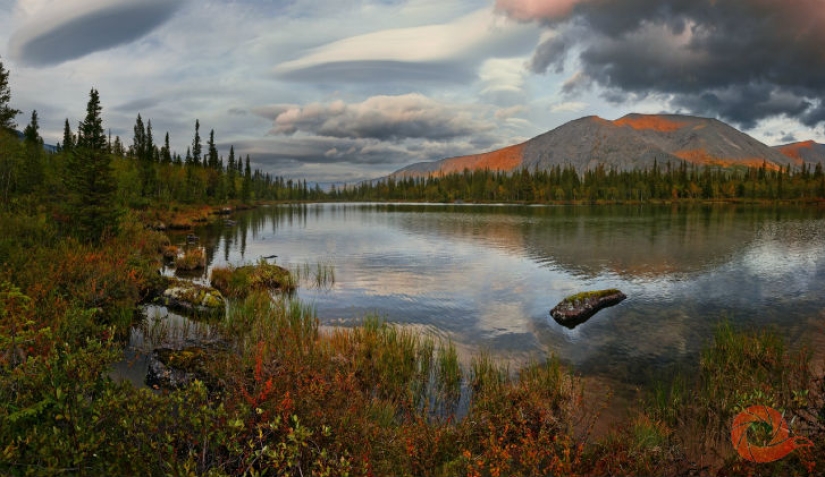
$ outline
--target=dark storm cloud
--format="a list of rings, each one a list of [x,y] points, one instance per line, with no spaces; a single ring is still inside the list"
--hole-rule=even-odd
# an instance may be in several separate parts
[[[99,5],[87,2],[84,9],[67,10],[64,4],[58,4],[58,11],[48,11],[31,19],[27,24],[15,33],[10,42],[10,48],[14,56],[23,63],[33,66],[46,66],[53,65],[81,57],[94,52],[108,49],[137,40],[168,20],[184,2],[183,0],[121,0],[114,2],[99,2]]]
[[[567,52],[567,43],[564,36],[560,35],[543,41],[538,47],[529,64],[530,71],[537,73],[541,73],[545,72],[552,67],[552,70],[556,73],[561,73],[564,68],[564,62]]]
[[[559,32],[559,36],[541,45],[535,52],[531,67],[540,72],[563,65],[560,55],[577,54],[583,77],[604,89],[612,101],[656,95],[671,99],[674,105],[696,113],[715,115],[746,127],[751,127],[761,119],[778,116],[794,117],[809,126],[825,122],[825,110],[818,100],[825,86],[825,4],[820,0],[797,0],[790,2],[767,0],[558,0],[541,4],[559,4],[565,8],[537,7],[532,0],[497,0],[498,8],[523,21],[535,20]]]

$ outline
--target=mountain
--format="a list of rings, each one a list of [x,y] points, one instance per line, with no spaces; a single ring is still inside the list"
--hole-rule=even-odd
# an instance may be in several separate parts
[[[391,174],[396,177],[436,175],[487,168],[498,171],[512,171],[524,168],[544,170],[557,166],[573,166],[580,174],[602,165],[609,169],[628,170],[651,168],[655,162],[661,166],[668,162],[674,164],[684,161],[701,165],[738,166],[760,166],[764,163],[773,170],[791,164],[798,165],[797,160],[716,119],[679,115],[654,115],[630,114],[613,121],[594,116],[577,119],[525,142],[487,153],[449,158],[438,161],[413,164]]]
[[[821,163],[825,164],[825,145],[817,143],[813,141],[804,141],[778,146],[775,149],[787,156],[792,160],[795,165],[801,166],[803,162],[812,163]]]

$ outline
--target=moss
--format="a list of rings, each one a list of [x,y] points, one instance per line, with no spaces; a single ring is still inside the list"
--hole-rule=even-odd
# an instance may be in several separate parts
[[[617,289],[607,289],[605,290],[587,291],[566,297],[563,301],[576,304],[579,304],[589,299],[598,299],[622,293]]]

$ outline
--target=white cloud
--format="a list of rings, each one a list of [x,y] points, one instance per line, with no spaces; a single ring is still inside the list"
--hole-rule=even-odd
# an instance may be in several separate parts
[[[422,65],[428,65],[436,71],[424,73],[437,78],[442,71],[442,79],[456,78],[473,70],[485,59],[492,56],[508,56],[523,54],[533,46],[538,36],[538,29],[532,26],[522,25],[494,13],[487,9],[482,9],[451,22],[403,28],[387,29],[349,37],[316,48],[301,57],[277,65],[274,71],[279,76],[292,79],[311,79],[321,71],[335,71],[338,75],[338,80],[350,78],[359,80],[384,79],[388,76],[420,75]]]

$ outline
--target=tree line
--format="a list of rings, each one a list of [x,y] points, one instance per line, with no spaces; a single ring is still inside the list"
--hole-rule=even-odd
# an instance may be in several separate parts
[[[25,212],[44,206],[50,208],[54,216],[79,238],[96,242],[106,233],[117,232],[118,216],[126,209],[146,209],[154,205],[175,203],[196,204],[250,203],[261,200],[297,200],[308,195],[306,183],[295,183],[252,168],[250,156],[238,157],[232,145],[226,160],[218,152],[214,130],[210,131],[205,144],[201,137],[200,122],[196,119],[193,139],[184,156],[172,150],[168,131],[160,142],[155,139],[151,120],[145,121],[138,113],[130,146],[119,138],[106,134],[102,118],[102,106],[99,91],[91,89],[84,118],[73,131],[69,119],[65,120],[62,140],[54,147],[45,147],[40,132],[40,117],[35,109],[21,136],[15,118],[22,112],[10,106],[9,73],[0,61],[0,207],[5,210]]]
[[[444,202],[465,201],[469,202],[548,203],[616,203],[681,200],[825,200],[825,174],[821,163],[793,168],[789,165],[781,168],[765,163],[758,167],[737,167],[701,166],[681,161],[676,164],[668,162],[662,165],[655,163],[651,169],[624,171],[608,168],[602,165],[581,175],[573,166],[558,165],[548,170],[524,169],[514,172],[483,170],[457,172],[440,176],[430,175],[426,177],[391,177],[344,187],[333,187],[328,193],[328,199],[360,201],[383,200]]]

